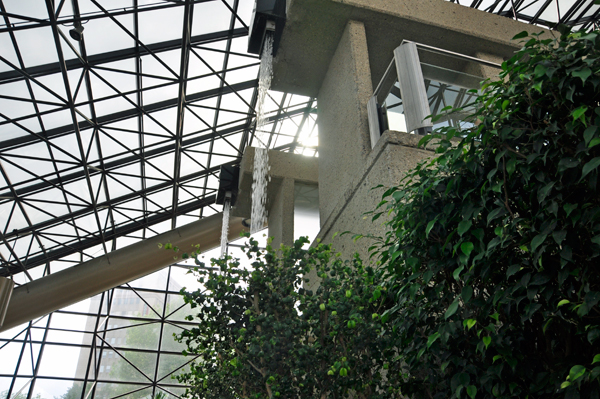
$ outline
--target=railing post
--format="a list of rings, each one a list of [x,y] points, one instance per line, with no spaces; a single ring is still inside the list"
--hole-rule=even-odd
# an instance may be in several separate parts
[[[430,131],[433,126],[431,120],[424,119],[431,114],[419,58],[416,44],[412,42],[405,42],[394,50],[394,58],[395,60],[407,129],[408,133],[415,131],[419,134],[424,134]]]

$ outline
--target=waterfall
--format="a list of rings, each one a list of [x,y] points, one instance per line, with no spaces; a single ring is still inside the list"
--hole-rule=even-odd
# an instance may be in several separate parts
[[[252,193],[251,226],[251,234],[261,230],[266,222],[267,214],[266,210],[267,188],[269,178],[268,153],[268,135],[261,130],[265,124],[265,100],[271,85],[273,70],[272,62],[273,60],[273,36],[268,34],[265,41],[260,64],[258,94],[256,109],[256,118],[255,131],[256,145],[254,159]]]
[[[221,257],[225,257],[227,250],[228,235],[231,203],[230,196],[226,196],[223,207],[223,215],[221,237]],[[230,192],[226,193],[230,195]]]

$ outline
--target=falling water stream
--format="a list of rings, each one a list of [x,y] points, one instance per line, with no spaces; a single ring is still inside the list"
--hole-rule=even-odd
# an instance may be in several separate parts
[[[254,233],[262,229],[266,222],[267,214],[266,208],[267,192],[267,184],[270,179],[269,175],[268,154],[267,148],[268,144],[268,135],[264,133],[262,129],[265,124],[265,101],[268,90],[270,89],[273,71],[272,61],[273,59],[273,35],[266,36],[260,64],[258,95],[256,110],[257,115],[256,118],[255,135],[256,141],[253,172],[252,197],[251,222],[251,233]]]
[[[229,226],[231,203],[230,197],[226,196],[223,207],[223,218],[222,222],[221,241],[221,257],[225,256],[227,251],[228,234]]]
[[[267,34],[265,41],[260,66],[258,88],[258,95],[256,107],[256,113],[255,136],[256,140],[253,171],[253,179],[251,199],[252,206],[251,211],[251,221],[250,232],[254,233],[262,229],[266,222],[267,214],[266,210],[267,188],[267,184],[270,179],[269,175],[268,154],[267,148],[268,144],[268,135],[264,133],[262,129],[265,124],[265,101],[267,93],[270,88],[271,84],[273,69],[272,65],[273,55],[273,35]],[[226,256],[230,209],[230,199],[228,196],[225,200],[223,210],[223,219],[221,239],[221,257]]]

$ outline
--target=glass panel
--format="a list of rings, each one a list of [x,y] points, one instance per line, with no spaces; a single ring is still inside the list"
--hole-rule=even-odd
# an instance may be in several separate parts
[[[189,305],[185,305],[184,301],[181,295],[174,294],[168,296],[168,304],[169,310],[167,313],[168,317],[166,319],[171,320],[185,321],[186,316],[196,314],[193,310]]]
[[[25,399],[27,396],[31,380],[30,378],[15,378],[15,379],[10,398]],[[11,380],[7,381],[3,379],[4,380],[0,380],[0,399],[8,399],[8,392],[10,388]]]
[[[148,398],[152,392],[152,388],[142,384],[136,385],[130,384],[108,383],[98,383],[96,387],[94,398],[99,399],[108,399],[116,396],[123,395],[123,397],[130,399],[135,399]]]
[[[0,359],[3,359],[0,362],[0,374],[6,374],[11,375],[15,373],[16,367],[23,345],[22,343],[15,342],[11,342],[7,343],[0,341]]]
[[[471,59],[459,55],[453,56],[419,48],[419,58],[428,62],[420,62],[432,118],[433,116],[444,115],[433,121],[434,129],[446,126],[452,126],[461,130],[470,128],[474,126],[473,121],[468,121],[468,116],[475,112],[474,102],[478,95],[485,74],[494,74],[496,70],[492,67],[483,65]],[[397,78],[384,97],[383,106],[386,111],[389,129],[403,132],[407,130],[404,114],[404,107]],[[462,110],[452,113],[448,112],[455,108],[462,108]],[[382,85],[387,83],[385,76],[382,80]]]
[[[169,324],[165,324],[164,326],[162,344],[161,351],[175,352],[180,353],[187,348],[186,343],[180,343],[175,340],[174,335],[175,334],[179,335],[183,330],[185,326],[181,326]]]
[[[421,65],[425,79],[425,84],[431,112],[434,117],[441,114],[446,115],[434,121],[434,129],[446,126],[452,126],[461,130],[473,127],[473,121],[469,120],[468,116],[473,114],[476,110],[474,102],[479,94],[480,83],[483,79],[479,77],[465,73],[453,71],[448,69],[422,63]],[[442,110],[447,107],[458,108],[462,108],[462,110],[451,113]]]
[[[112,356],[103,356],[100,369],[99,379],[104,380],[131,382],[150,382],[154,377],[154,373],[156,366],[157,354],[155,353],[136,351],[121,351]]]
[[[148,349],[156,350],[158,347],[158,340],[160,328],[160,322],[154,321],[119,319],[111,319],[108,326],[109,329],[106,334],[106,342],[115,348],[125,348]]]
[[[67,346],[46,344],[38,372],[39,376],[70,378],[76,377],[82,379],[85,375],[85,368],[90,350],[86,348]],[[80,359],[85,359],[85,364],[79,365]]]
[[[81,394],[83,387],[83,383],[77,381],[53,380],[40,379],[36,381],[33,398],[35,399],[35,395],[39,394],[41,398],[48,399],[52,398],[61,399],[81,399]],[[87,391],[91,390],[91,385],[89,383],[86,390]]]
[[[177,380],[171,377],[185,372],[186,363],[190,362],[193,358],[189,356],[161,354],[160,358],[158,374],[158,380],[162,380],[162,382],[169,384],[175,384]]]

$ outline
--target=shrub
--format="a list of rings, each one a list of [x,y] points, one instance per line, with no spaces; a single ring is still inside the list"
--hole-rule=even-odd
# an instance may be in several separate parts
[[[184,292],[185,301],[197,310],[197,326],[180,334],[177,339],[188,346],[187,354],[199,356],[191,366],[190,372],[178,376],[179,381],[190,386],[185,395],[189,398],[323,398],[327,397],[382,398],[398,398],[397,378],[387,379],[386,374],[397,375],[400,362],[394,361],[396,351],[391,344],[391,336],[385,335],[379,314],[384,306],[384,299],[375,270],[364,266],[358,257],[346,263],[328,246],[321,244],[307,250],[301,247],[309,240],[302,238],[289,248],[282,246],[277,252],[269,246],[263,252],[252,239],[245,249],[252,265],[250,269],[242,268],[238,259],[211,259],[214,269],[197,268],[194,273],[206,289],[194,292]],[[323,280],[314,292],[303,287],[311,270]]]
[[[449,127],[423,139],[424,143],[436,137],[441,140],[436,159],[418,166],[397,186],[387,190],[374,219],[387,208],[394,213],[384,242],[378,249],[390,293],[395,299],[394,307],[385,315],[398,337],[398,349],[407,369],[402,384],[403,392],[415,397],[528,398],[599,398],[600,361],[600,259],[600,198],[598,188],[598,167],[600,163],[600,32],[563,32],[559,39],[546,39],[524,32],[514,38],[527,40],[520,51],[503,64],[499,81],[487,82],[478,100],[477,125],[455,146],[449,139],[466,134]]]

